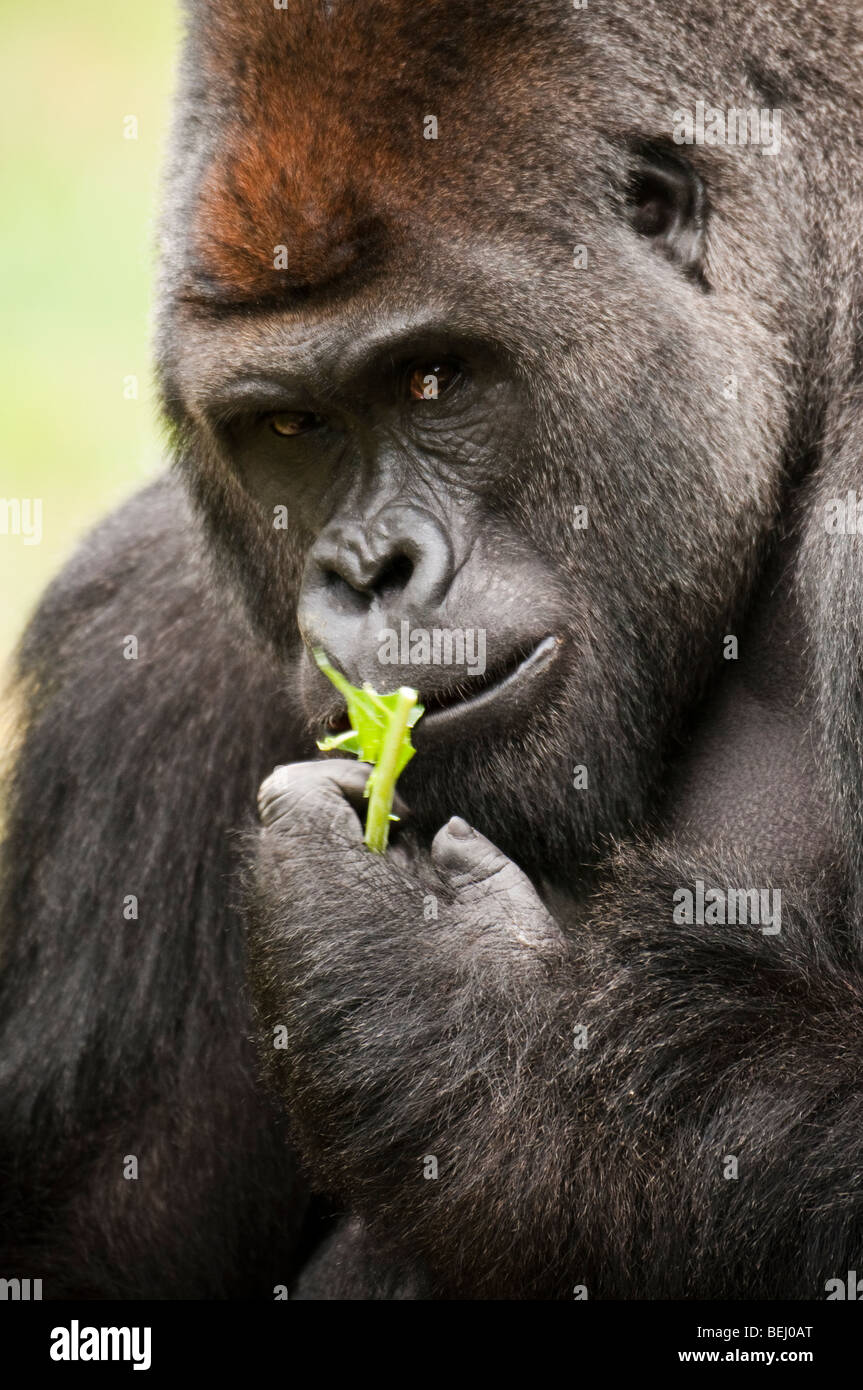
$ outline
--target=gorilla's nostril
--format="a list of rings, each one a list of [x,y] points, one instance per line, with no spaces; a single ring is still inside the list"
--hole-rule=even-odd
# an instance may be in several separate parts
[[[397,555],[387,562],[379,572],[374,581],[372,587],[377,595],[384,598],[401,593],[407,586],[414,571],[414,562],[406,555]]]

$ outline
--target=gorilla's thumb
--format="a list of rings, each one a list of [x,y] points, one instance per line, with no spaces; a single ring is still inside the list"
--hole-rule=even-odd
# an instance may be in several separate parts
[[[522,892],[527,888],[533,891],[529,881],[519,868],[485,837],[466,823],[461,817],[454,816],[437,832],[431,847],[432,860],[443,877],[456,889],[476,885],[495,893]]]

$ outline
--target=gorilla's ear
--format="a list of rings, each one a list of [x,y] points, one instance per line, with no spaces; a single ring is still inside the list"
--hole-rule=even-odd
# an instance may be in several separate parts
[[[627,201],[631,225],[638,234],[648,239],[670,260],[706,289],[702,268],[707,210],[707,201],[703,183],[697,172],[684,156],[660,144],[638,141],[630,147],[630,170],[627,188]]]

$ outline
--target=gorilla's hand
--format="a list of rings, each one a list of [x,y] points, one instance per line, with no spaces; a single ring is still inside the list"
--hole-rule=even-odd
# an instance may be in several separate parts
[[[543,985],[563,950],[563,937],[526,876],[480,834],[455,817],[437,833],[430,853],[395,842],[384,856],[367,850],[358,813],[369,768],[354,762],[332,760],[278,767],[263,785],[258,799],[262,821],[250,917],[251,978],[267,1070],[291,1113],[303,1154],[318,1185],[361,1204],[365,1196],[407,1193],[411,1204],[437,1208],[439,1221],[449,1221],[436,1195],[448,1187],[453,1165],[468,1158],[468,1136],[452,1132],[452,1119],[474,1105],[488,1109],[487,1122],[507,1148],[507,1110],[515,1093],[511,1071],[526,1059],[510,1055],[512,1012],[524,1004],[518,1052],[528,1054],[545,1032],[528,1000],[547,997]],[[437,1159],[440,1181],[423,1181],[437,1166],[426,1159]],[[481,1058],[473,1058],[477,1038],[486,1040]]]
[[[255,955],[279,953],[295,985],[295,958],[334,951],[326,971],[352,978],[351,945],[370,931],[375,943],[403,938],[421,971],[425,955],[445,949],[464,966],[474,966],[488,950],[502,961],[509,952],[522,969],[524,952],[546,955],[561,943],[558,929],[527,877],[500,851],[459,817],[453,817],[435,836],[429,856],[399,843],[382,856],[370,853],[363,842],[362,826],[352,805],[360,808],[370,767],[343,759],[281,766],[260,787],[259,808],[264,828],[259,846]],[[427,976],[404,981],[412,989]],[[394,981],[387,977],[385,989],[388,994]]]

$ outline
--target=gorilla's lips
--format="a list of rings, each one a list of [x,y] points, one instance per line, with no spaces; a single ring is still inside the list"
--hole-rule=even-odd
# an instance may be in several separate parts
[[[520,652],[506,664],[489,670],[483,677],[440,692],[419,693],[426,712],[416,728],[415,740],[438,730],[443,731],[457,724],[460,732],[466,727],[466,721],[484,722],[490,714],[496,721],[524,712],[533,697],[535,687],[557,655],[560,646],[559,639],[548,634],[526,653]]]
[[[490,715],[497,721],[523,713],[534,697],[535,687],[556,657],[560,648],[560,639],[552,635],[547,635],[526,651],[521,649],[506,662],[488,670],[482,677],[469,678],[456,685],[430,690],[418,683],[420,700],[426,711],[414,730],[414,741],[421,745],[429,735],[458,727],[459,734],[475,720],[478,725],[487,721]],[[350,726],[345,710],[328,718],[326,726],[329,731],[346,731]]]

